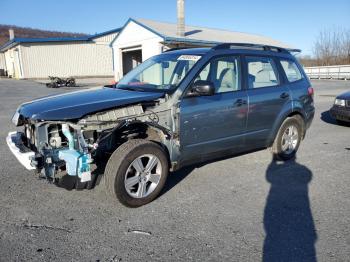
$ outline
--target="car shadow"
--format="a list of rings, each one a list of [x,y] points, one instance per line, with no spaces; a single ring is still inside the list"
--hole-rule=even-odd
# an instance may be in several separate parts
[[[263,150],[266,150],[266,148],[260,148],[252,150],[248,151],[245,151],[241,153],[231,153],[223,154],[223,156],[218,156],[211,159],[203,160],[202,162],[184,167],[174,172],[170,172],[168,176],[167,180],[159,196],[159,197],[163,195],[169,191],[178,184],[190,174],[194,169],[203,167],[203,166],[216,162],[226,160],[232,158],[237,157],[251,153]]]
[[[165,194],[178,184],[184,179],[195,169],[199,167],[198,165],[192,165],[194,166],[190,166],[182,168],[181,169],[174,172],[170,172],[167,179],[165,184],[159,196],[160,197]]]
[[[326,123],[334,125],[343,126],[345,126],[350,127],[350,123],[343,122],[341,123],[337,122],[331,115],[329,111],[329,110],[322,112],[321,115],[320,119]]]
[[[297,163],[295,159],[284,162],[280,162],[273,159],[266,170],[266,179],[271,185],[267,198],[264,213],[264,227],[266,234],[263,247],[263,261],[317,261],[315,245],[317,239],[317,235],[310,205],[308,185],[312,179],[312,172],[305,166]]]

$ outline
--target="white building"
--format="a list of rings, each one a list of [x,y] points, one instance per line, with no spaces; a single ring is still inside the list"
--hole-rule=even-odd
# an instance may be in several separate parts
[[[46,78],[50,76],[69,77],[97,77],[114,76],[116,81],[140,63],[151,57],[171,48],[182,47],[206,47],[225,42],[240,43],[254,43],[289,48],[286,44],[263,36],[223,30],[192,26],[186,25],[183,31],[183,25],[179,34],[179,25],[175,23],[168,23],[142,19],[134,19],[130,18],[123,27],[99,34],[85,37],[45,38],[15,38],[10,41],[0,48],[0,72],[3,66],[10,77],[23,79],[32,78]]]
[[[5,76],[5,75],[7,71],[6,63],[5,61],[5,57],[4,53],[1,53],[0,51],[0,78],[1,76]]]
[[[115,80],[117,81],[124,75],[134,67],[152,56],[159,54],[168,49],[178,47],[199,47],[212,46],[219,43],[231,42],[234,43],[254,43],[280,47],[291,48],[288,45],[264,36],[243,33],[223,30],[191,26],[186,25],[185,29],[184,36],[178,36],[178,25],[175,23],[166,23],[143,19],[134,19],[130,18],[119,33],[111,43],[113,50],[114,60],[114,66]]]
[[[81,37],[42,38],[14,38],[0,48],[0,69],[5,69],[10,77],[21,79],[36,78],[46,78],[49,76],[70,77],[68,76],[87,77],[98,77],[113,76],[113,60],[112,51],[110,44],[121,29],[116,29],[91,36]],[[1,62],[5,59],[5,65]]]

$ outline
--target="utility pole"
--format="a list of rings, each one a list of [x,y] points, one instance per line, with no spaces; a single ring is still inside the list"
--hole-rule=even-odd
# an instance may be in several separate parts
[[[181,37],[184,37],[185,35],[185,5],[184,0],[177,0],[177,35]]]

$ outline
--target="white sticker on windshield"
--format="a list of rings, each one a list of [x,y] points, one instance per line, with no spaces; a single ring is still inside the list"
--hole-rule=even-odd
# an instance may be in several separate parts
[[[193,61],[198,61],[201,57],[202,56],[192,55],[181,55],[177,60]]]

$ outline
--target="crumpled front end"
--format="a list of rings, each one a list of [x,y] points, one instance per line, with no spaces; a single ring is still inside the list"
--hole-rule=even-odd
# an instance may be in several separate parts
[[[172,139],[174,136],[170,130],[171,109],[159,107],[157,106],[165,101],[159,101],[145,102],[138,104],[130,105],[85,115],[84,117],[74,120],[62,121],[40,120],[24,117],[19,113],[15,114],[12,121],[16,126],[23,126],[23,132],[10,132],[7,138],[7,143],[11,151],[23,166],[30,170],[35,170],[50,181],[60,181],[61,178],[73,178],[81,183],[92,181],[93,185],[96,176],[92,175],[92,164],[97,164],[97,160],[106,161],[115,149],[127,140],[135,138],[146,138],[156,140],[164,144],[172,149],[174,142]],[[154,108],[160,109],[154,112]],[[175,152],[173,149],[168,152]]]
[[[24,126],[23,132],[10,132],[7,137],[7,143],[9,148],[23,166],[29,170],[34,170],[46,176],[50,180],[54,180],[59,171],[66,171],[67,175],[72,176],[77,176],[81,182],[86,182],[91,180],[91,170],[90,165],[92,161],[91,153],[95,148],[87,142],[91,137],[85,138],[81,129],[73,124],[65,123],[49,123],[32,123],[28,122]]]

